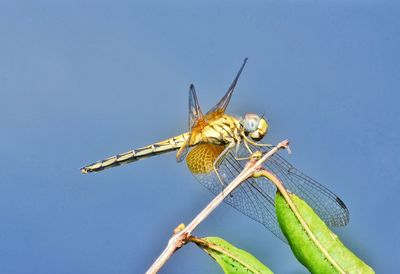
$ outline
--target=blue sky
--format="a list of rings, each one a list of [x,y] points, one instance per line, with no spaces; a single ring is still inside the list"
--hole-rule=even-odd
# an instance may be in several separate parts
[[[335,230],[346,245],[380,273],[396,273],[400,248],[398,210],[400,150],[399,131],[400,45],[400,3],[389,1],[229,1],[195,3],[149,1],[145,4],[132,1],[0,1],[0,129],[1,135],[0,220],[0,273],[143,273],[163,249],[174,227],[182,222],[189,222],[213,196],[195,181],[183,163],[177,165],[174,153],[149,159],[94,175],[82,176],[78,169],[84,164],[187,131],[188,85],[194,82],[204,111],[213,106],[226,90],[245,56],[249,58],[227,112],[242,115],[247,112],[264,113],[270,122],[270,131],[264,142],[275,143],[286,138],[290,140],[293,153],[285,158],[339,195],[350,210],[350,223],[347,227]],[[219,236],[252,253],[277,273],[307,273],[290,252],[289,248],[262,226],[224,204],[195,231],[196,236]],[[188,245],[175,254],[161,273],[207,273],[220,271],[219,266],[194,246]]]

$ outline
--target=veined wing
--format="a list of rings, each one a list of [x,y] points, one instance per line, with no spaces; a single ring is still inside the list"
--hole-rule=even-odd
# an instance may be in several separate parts
[[[245,58],[243,63],[232,83],[226,93],[221,99],[211,110],[207,112],[206,116],[206,120],[215,119],[219,118],[220,117],[224,114],[232,95],[236,85],[239,78],[248,59],[249,58]]]
[[[263,180],[251,178],[244,182],[229,195],[224,201],[239,211],[267,227],[272,232],[285,243],[286,241],[280,229],[276,218],[274,200],[276,189],[273,184]],[[192,149],[186,159],[186,161],[190,170],[198,181],[215,195],[221,193],[224,187],[219,180],[212,167],[215,160],[225,147],[221,145],[216,145],[203,143],[198,145]],[[234,152],[230,151],[218,167],[219,173],[225,183],[230,183],[243,169],[247,161],[238,161],[234,156]]]
[[[228,105],[233,92],[242,71],[247,61],[246,57],[241,67],[232,83],[227,92],[215,106],[204,116],[199,105],[195,88],[193,84],[190,85],[189,96],[189,138],[181,147],[176,154],[176,158],[177,162],[181,162],[186,156],[189,150],[190,144],[190,139],[192,132],[196,133],[200,133],[203,128],[212,120],[215,120],[221,117],[224,113]]]
[[[197,96],[194,85],[192,84],[190,85],[189,94],[189,130],[192,130],[194,126],[195,126],[199,123],[204,120],[204,116],[202,112],[198,101]]]
[[[276,152],[268,161],[264,162],[264,166],[271,171],[283,182],[286,189],[299,196],[308,203],[326,224],[331,227],[339,227],[347,225],[349,221],[349,212],[343,201],[336,195],[328,189],[316,181],[297,169]],[[251,146],[252,151],[260,150],[265,153],[271,149],[267,147],[259,147]]]
[[[205,120],[198,101],[197,96],[194,85],[192,84],[190,85],[189,94],[189,134],[188,138],[182,146],[181,146],[176,155],[176,158],[177,162],[181,162],[186,156],[189,150],[190,144],[190,139],[193,129],[197,129],[199,132],[206,124]]]
[[[278,154],[274,154],[269,160],[265,162],[265,167],[274,173],[284,184],[287,189],[301,197],[310,205],[329,226],[342,226],[348,223],[349,215],[348,211],[344,204],[337,196],[321,185],[296,169]],[[251,218],[262,224],[266,227],[285,243],[286,241],[279,227],[276,216],[274,202],[275,200],[276,188],[270,181],[263,178],[251,178],[242,184],[227,197],[224,201]],[[189,167],[194,175],[200,183],[216,195],[222,191],[223,187],[213,171],[207,172],[207,169],[200,168],[201,172],[192,171],[193,162],[201,162],[200,158],[201,154],[205,154],[209,163],[213,157],[204,152],[208,148],[219,147],[207,144],[203,144],[194,148],[189,154],[187,159]],[[247,161],[237,161],[232,152],[230,152],[222,162],[219,167],[219,173],[226,183],[231,182],[243,169]],[[248,152],[243,149],[240,152],[241,156],[248,155]],[[267,148],[263,148],[264,152],[270,150]],[[254,152],[257,149],[253,147]]]

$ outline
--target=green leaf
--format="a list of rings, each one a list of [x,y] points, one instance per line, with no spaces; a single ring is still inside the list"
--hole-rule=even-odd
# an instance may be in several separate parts
[[[196,238],[193,237],[189,240],[195,243],[218,262],[218,263],[222,268],[225,273],[264,273],[269,274],[273,272],[264,265],[255,257],[251,254],[230,244],[230,243],[221,238],[216,237]]]
[[[343,244],[339,239],[307,204],[300,198],[293,194],[289,194],[290,198],[308,227],[310,232],[314,235],[317,242],[314,242],[292,210],[283,196],[279,193],[277,193],[275,202],[278,221],[283,232],[288,241],[293,252],[297,259],[312,273],[374,273],[374,270],[366,264],[347,248]]]

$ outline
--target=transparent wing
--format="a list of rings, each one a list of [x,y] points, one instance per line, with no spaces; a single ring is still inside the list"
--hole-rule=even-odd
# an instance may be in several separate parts
[[[189,96],[189,130],[191,130],[198,122],[199,121],[204,119],[204,116],[200,108],[197,97],[194,85],[192,84],[190,85]]]
[[[260,179],[249,179],[230,194],[224,201],[246,215],[267,227],[272,232],[283,241],[286,242],[277,222],[275,211],[274,200],[276,189],[273,184]],[[217,195],[222,192],[224,186],[221,183],[212,168],[209,168],[217,154],[223,151],[224,146],[206,145],[202,144],[194,148],[189,154],[187,158],[187,162],[190,169],[197,180],[214,194]],[[225,183],[230,183],[243,169],[247,161],[238,161],[234,156],[234,152],[230,151],[221,163],[218,168],[219,173]],[[212,155],[213,146],[216,154]]]
[[[204,116],[199,105],[195,88],[193,84],[190,85],[189,94],[189,135],[187,140],[183,144],[178,151],[176,155],[176,158],[177,162],[181,162],[185,158],[189,151],[190,145],[190,141],[191,133],[193,128],[199,126],[204,126],[205,123]]]
[[[264,163],[265,168],[271,171],[283,182],[286,189],[299,196],[308,203],[326,224],[331,227],[339,227],[347,225],[349,221],[349,212],[343,201],[336,195],[328,189],[297,169],[281,156],[277,153]],[[271,149],[267,147],[257,147],[251,146],[252,151],[259,150],[266,152]]]
[[[226,93],[221,99],[218,103],[218,104],[214,106],[211,110],[207,112],[206,116],[216,116],[214,115],[220,116],[224,113],[228,105],[233,92],[241,73],[248,59],[249,58],[245,58],[243,63],[241,67],[231,85]]]
[[[179,162],[183,161],[187,155],[189,151],[190,145],[189,146],[190,134],[188,138],[188,139],[184,142],[177,152],[176,157],[176,161]]]
[[[278,154],[274,154],[265,164],[265,167],[274,173],[284,184],[289,191],[294,193],[307,201],[307,202],[329,226],[342,226],[348,223],[349,218],[349,214],[347,209],[343,202],[333,193],[296,169]],[[276,216],[274,202],[275,200],[276,188],[270,181],[263,178],[249,179],[235,190],[224,201],[251,218],[262,224],[284,242],[286,241],[279,227]],[[234,156],[234,152],[231,151],[221,163],[219,167],[219,172],[225,183],[230,183],[243,169],[247,161],[238,161]],[[223,187],[214,172],[207,173],[198,173],[194,175],[200,183],[216,195],[222,191]],[[241,149],[239,153],[240,156],[248,155],[247,150]],[[269,148],[263,148],[265,153]]]

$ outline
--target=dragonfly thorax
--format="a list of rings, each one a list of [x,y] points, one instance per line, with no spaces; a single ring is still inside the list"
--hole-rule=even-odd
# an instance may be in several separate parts
[[[265,119],[260,117],[255,114],[246,114],[244,118],[238,119],[230,115],[224,114],[220,118],[210,122],[202,129],[200,134],[196,134],[192,135],[192,144],[203,142],[215,144],[226,144],[234,142],[239,143],[242,139],[243,136],[249,136],[252,140],[257,141],[261,140],[266,134],[268,129],[268,125]]]
[[[239,120],[232,116],[225,114],[219,118],[213,121],[210,121],[201,131],[201,138],[197,141],[220,145],[223,145],[234,142],[240,142],[242,134],[242,127]]]

